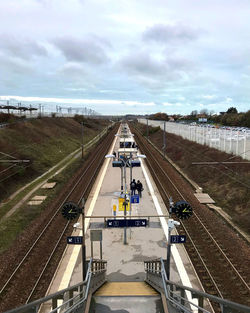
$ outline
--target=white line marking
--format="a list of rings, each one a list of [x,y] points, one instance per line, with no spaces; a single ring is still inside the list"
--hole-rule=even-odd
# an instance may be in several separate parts
[[[64,274],[60,283],[58,290],[66,289],[69,285],[70,280],[74,269],[76,264],[77,259],[81,249],[81,245],[74,245],[74,247],[68,263],[64,272]],[[102,173],[97,185],[94,195],[89,207],[87,214],[88,216],[92,215],[96,201],[100,191],[110,160],[108,157],[106,160],[105,158],[104,164],[102,168]],[[90,219],[85,219],[85,232],[86,234],[89,225]],[[115,137],[111,148],[109,153],[113,152],[117,137]],[[82,236],[82,230],[81,230],[79,235]],[[79,223],[81,219],[80,217],[79,221]]]
[[[185,268],[179,253],[175,245],[172,245],[171,249],[172,255],[176,265],[182,284],[188,287],[193,288]],[[156,195],[155,194],[154,190],[144,165],[144,160],[141,159],[141,166],[151,195],[158,215],[163,215],[163,213],[159,203]],[[164,217],[159,217],[165,235],[168,241],[168,226],[166,221]],[[192,303],[196,303],[196,300],[192,299],[191,294],[192,293],[188,292],[187,293],[188,300],[194,302]],[[198,300],[197,303],[198,305]]]

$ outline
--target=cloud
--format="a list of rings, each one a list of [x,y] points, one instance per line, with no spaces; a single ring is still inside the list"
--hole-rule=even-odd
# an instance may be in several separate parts
[[[136,54],[131,54],[122,59],[121,62],[122,66],[129,72],[133,74],[147,75],[154,76],[161,76],[165,74],[167,69],[166,66],[165,62],[162,62],[151,57],[146,53],[138,53]]]
[[[175,106],[173,107],[179,106],[179,107],[183,105],[183,104],[178,102],[174,103],[167,102],[163,102],[163,105],[166,106]]]
[[[77,39],[73,37],[63,37],[54,39],[52,42],[64,55],[68,61],[83,62],[97,65],[108,62],[108,58],[104,49],[103,46],[107,46],[107,42],[103,40],[98,39],[95,35],[93,38],[83,39]]]
[[[26,61],[21,59],[11,57],[1,56],[0,57],[0,64],[1,72],[4,73],[8,73],[8,78],[10,78],[10,75],[17,75],[26,76],[31,74],[29,73],[35,72],[35,71],[31,65]]]
[[[137,53],[131,53],[120,60],[119,64],[123,72],[128,74],[130,76],[138,83],[144,87],[151,92],[153,92],[165,89],[167,85],[171,84],[171,82],[184,81],[189,81],[189,76],[195,69],[190,61],[182,58],[161,56],[157,55],[150,55],[147,51],[142,51]]]
[[[142,37],[144,41],[152,41],[164,43],[173,42],[183,42],[195,40],[198,36],[198,31],[193,29],[189,26],[180,24],[173,25],[155,24],[155,25],[146,29],[143,34]]]
[[[201,98],[204,99],[209,99],[209,100],[217,98],[216,97],[216,95],[202,95]]]
[[[39,102],[37,103],[42,102],[68,104],[77,104],[81,105],[84,104],[92,105],[90,104],[103,105],[108,105],[106,104],[115,105],[120,105],[133,106],[137,105],[144,106],[155,106],[154,102],[132,101],[108,99],[105,100],[101,99],[87,99],[81,98],[83,99],[62,98],[52,98],[36,97],[32,97],[14,96],[6,95],[4,96],[0,96],[0,100],[13,100],[20,101]]]
[[[58,73],[63,75],[66,76],[74,76],[74,77],[78,76],[82,76],[86,74],[86,72],[84,70],[83,65],[75,62],[69,62],[65,64],[58,70]]]
[[[39,43],[37,41],[26,38],[22,38],[10,35],[0,35],[0,51],[5,52],[6,52],[11,55],[19,58],[27,60],[31,58],[33,56],[47,56],[47,51],[45,47]]]

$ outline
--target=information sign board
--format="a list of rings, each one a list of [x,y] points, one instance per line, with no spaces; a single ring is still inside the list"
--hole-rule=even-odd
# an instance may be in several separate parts
[[[184,235],[171,235],[170,242],[175,244],[178,243],[185,243],[186,241],[186,236]]]
[[[138,204],[139,202],[139,195],[132,195],[131,198],[131,203],[135,203]]]
[[[71,236],[67,237],[67,243],[70,244],[82,244],[83,240],[83,237],[81,236]]]
[[[125,200],[124,198],[120,197],[119,200],[119,211],[124,211],[124,205],[123,204]],[[129,211],[130,209],[130,202],[128,202],[126,207],[126,211]]]
[[[110,228],[116,227],[120,228],[125,227],[146,227],[148,223],[147,219],[114,219],[110,219],[108,220],[107,221],[107,227]]]

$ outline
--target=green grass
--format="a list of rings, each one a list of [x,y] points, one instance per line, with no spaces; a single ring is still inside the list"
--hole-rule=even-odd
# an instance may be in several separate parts
[[[41,188],[34,192],[29,198],[29,199],[36,195],[47,195],[47,197],[43,203],[37,206],[33,206],[27,205],[27,200],[25,204],[18,208],[16,212],[8,218],[3,221],[0,221],[0,253],[2,253],[9,248],[20,233],[36,218],[48,207],[49,203],[53,200],[63,187],[65,183],[69,180],[77,169],[82,165],[82,160],[78,159],[71,160],[68,166],[60,173],[50,180],[57,182],[56,186],[52,189],[47,190]],[[6,213],[17,203],[30,191],[38,184],[42,182],[46,178],[42,178],[42,179],[31,185],[17,196],[13,201],[2,207]]]

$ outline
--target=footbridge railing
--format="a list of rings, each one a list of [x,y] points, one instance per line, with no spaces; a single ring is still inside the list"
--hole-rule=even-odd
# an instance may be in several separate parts
[[[144,265],[146,273],[146,282],[160,292],[162,296],[167,300],[168,307],[171,306],[171,308],[169,308],[169,312],[196,312],[200,313],[215,312],[211,305],[211,303],[215,304],[219,308],[220,312],[224,313],[235,312],[239,312],[250,313],[250,307],[235,303],[206,293],[201,291],[196,290],[192,288],[175,283],[167,279],[165,268],[166,261],[161,258],[156,260],[149,261],[145,261]]]
[[[99,260],[91,259],[88,263],[88,268],[85,280],[82,282],[68,288],[64,289],[40,299],[30,303],[12,310],[7,311],[6,313],[49,313],[70,313],[87,312],[90,305],[92,295],[106,280],[106,270],[107,262],[103,260]]]

